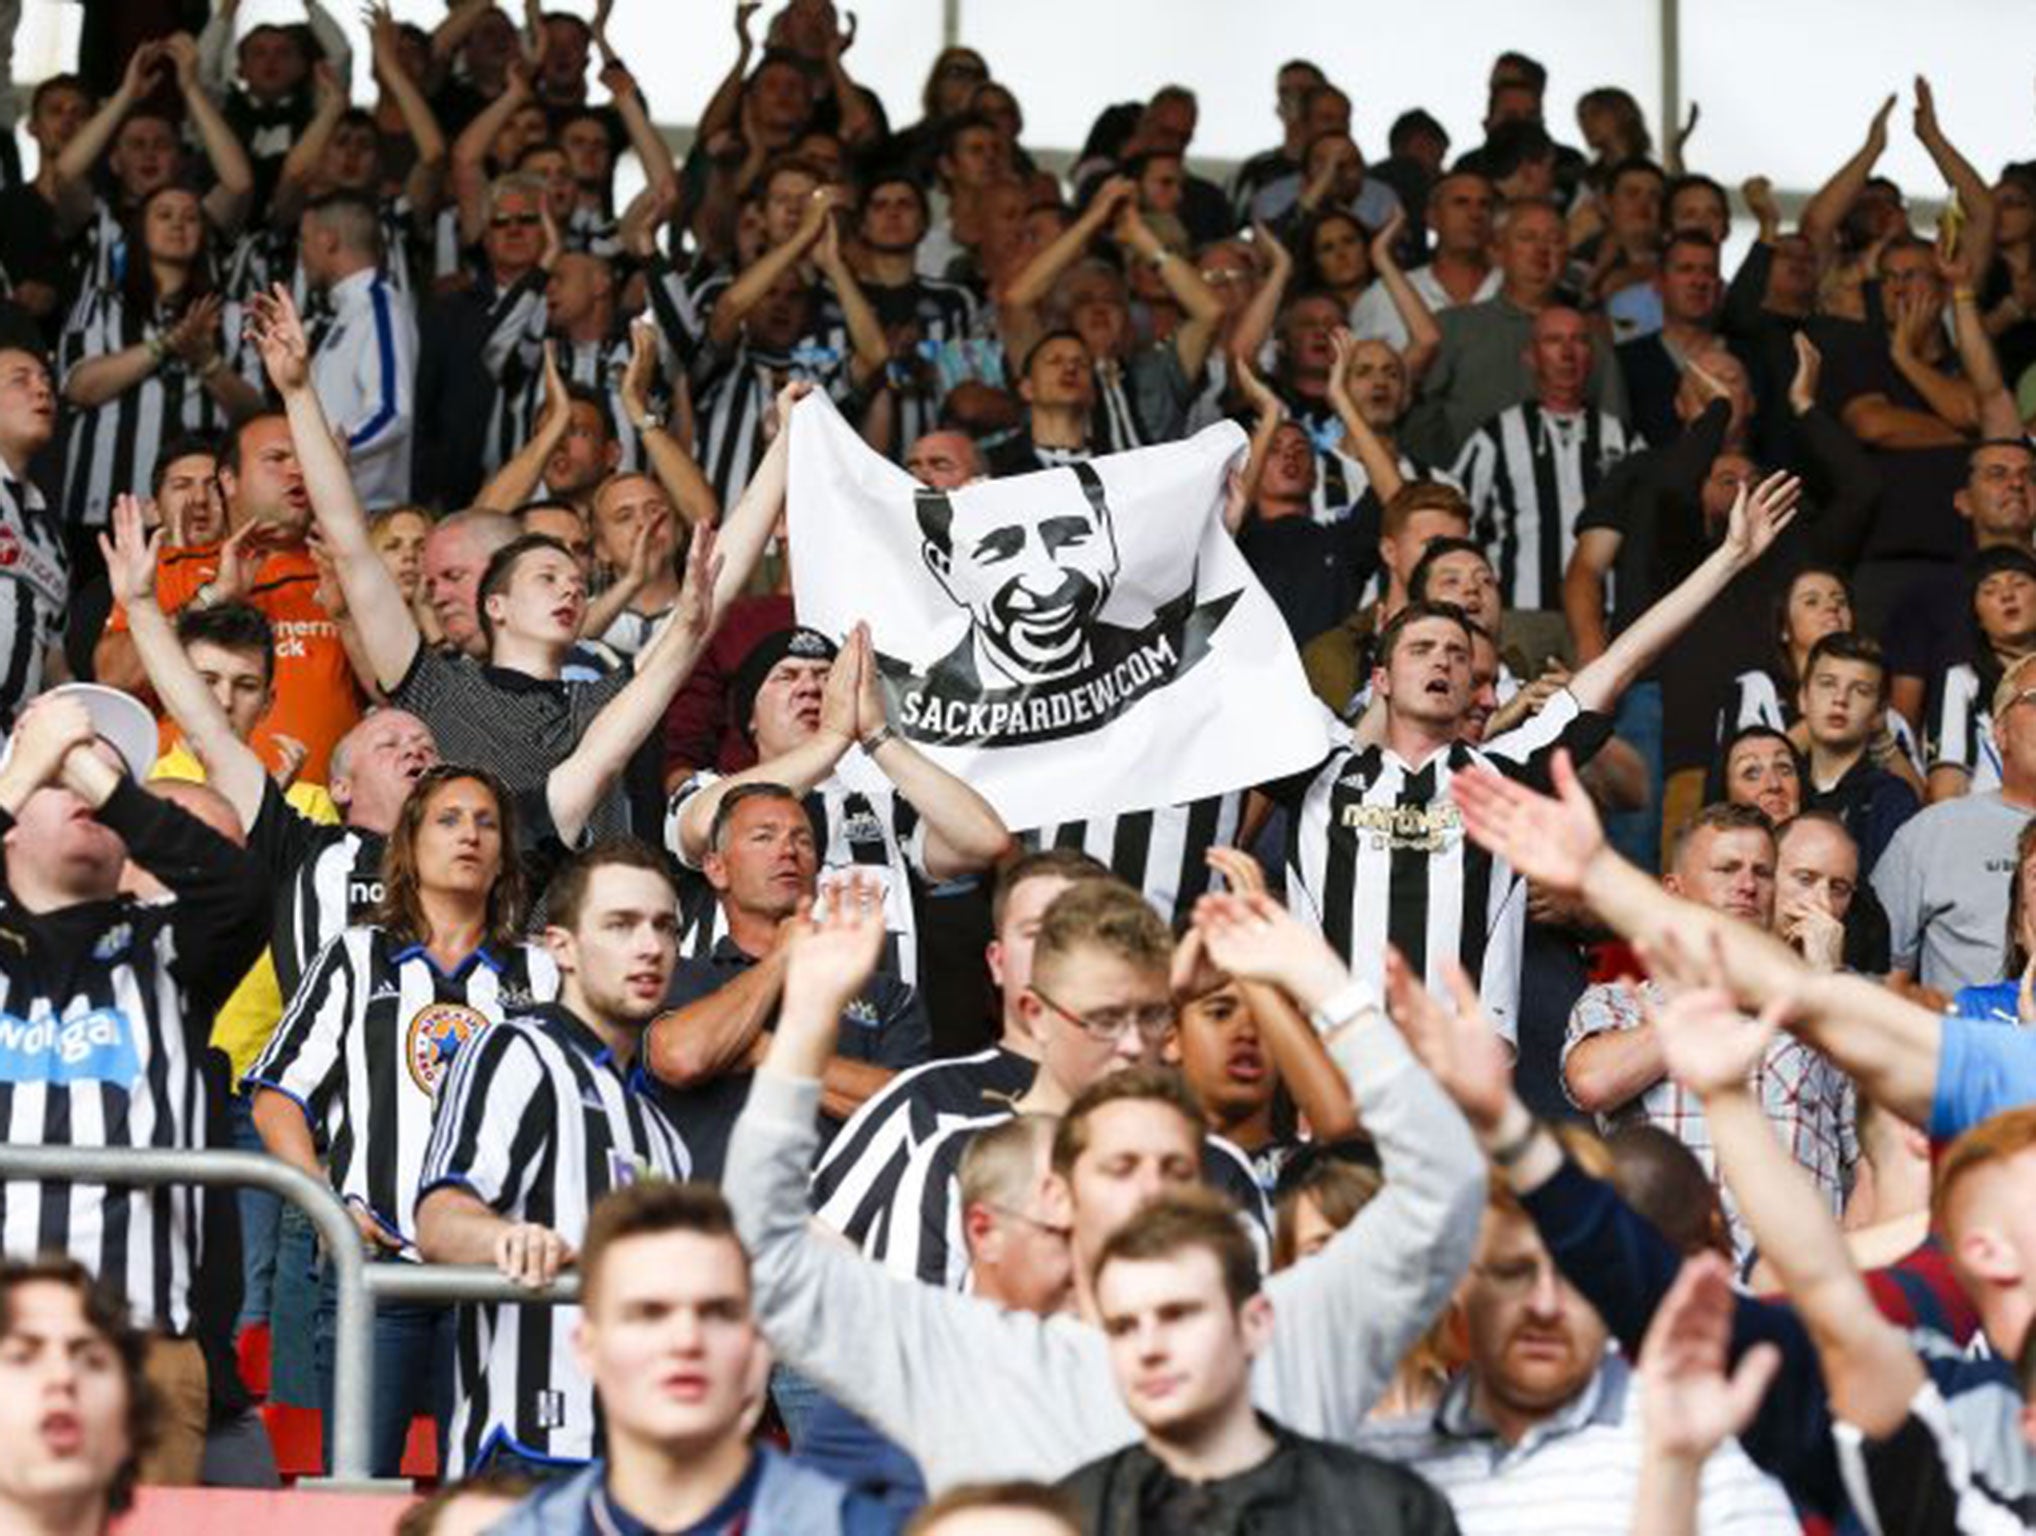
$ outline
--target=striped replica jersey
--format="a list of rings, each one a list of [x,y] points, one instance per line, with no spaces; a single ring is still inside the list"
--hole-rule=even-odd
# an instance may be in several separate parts
[[[1644,444],[1613,415],[1593,409],[1557,413],[1531,401],[1506,409],[1474,431],[1461,448],[1452,475],[1463,487],[1473,510],[1473,535],[1486,549],[1499,579],[1504,607],[1551,610],[1559,608],[1563,575],[1576,542],[1576,524],[1590,495],[1614,465]]]
[[[263,803],[249,832],[248,848],[269,872],[277,903],[271,951],[282,997],[293,997],[318,954],[347,927],[364,922],[383,896],[381,867],[386,837],[359,829],[310,821],[290,806],[279,789],[265,785]]]
[[[1984,687],[1976,667],[1963,661],[1946,668],[1937,683],[1929,717],[1928,768],[1933,771],[1940,767],[1960,769],[1967,775],[1966,793],[1983,793],[2001,788],[2001,755],[1994,739],[1991,712],[1991,689]],[[1899,718],[1897,711],[1887,712],[1891,721]]]
[[[256,862],[180,809],[123,780],[96,818],[125,841],[133,862],[155,874],[175,895],[168,903],[146,904],[125,896],[37,912],[0,897],[0,1136],[9,1143],[88,1148],[198,1148],[205,1144],[208,1102],[202,1065],[213,1013],[259,954],[267,938],[268,886]],[[140,1325],[183,1334],[193,1327],[191,1288],[201,1255],[204,1195],[188,1185],[122,1191],[95,1184],[50,1180],[0,1185],[0,1236],[9,1257],[29,1258],[47,1250],[68,1253],[124,1297]],[[13,818],[0,811],[0,835],[14,830]]]
[[[684,1179],[692,1162],[678,1132],[591,1027],[557,1003],[507,1017],[460,1050],[442,1087],[418,1191],[419,1206],[440,1186],[459,1188],[510,1221],[542,1224],[578,1248],[592,1207],[604,1194],[642,1178]],[[448,1471],[458,1476],[474,1470],[504,1449],[540,1462],[583,1463],[599,1454],[594,1390],[575,1362],[572,1345],[578,1307],[488,1305],[462,1307],[455,1360],[456,1404],[448,1436]]]
[[[498,290],[488,290],[489,303],[482,360],[496,387],[483,440],[483,466],[491,475],[512,457],[531,436],[542,391],[542,345],[547,329],[546,275],[540,267]]]
[[[880,1218],[890,1210],[907,1165],[919,1148],[948,1127],[1007,1110],[1030,1088],[1037,1069],[1033,1061],[1000,1046],[966,1056],[930,1062],[903,1072],[862,1106],[825,1149],[812,1177],[812,1202],[819,1219],[871,1254],[881,1248]]]
[[[1783,699],[1781,688],[1771,672],[1758,669],[1740,673],[1729,686],[1729,694],[1719,716],[1718,740],[1721,747],[1738,730],[1761,724],[1785,733],[1798,719],[1794,703]],[[1896,742],[1918,773],[1925,772],[1923,751],[1910,724],[1898,710],[1885,711],[1886,724]],[[1985,739],[1991,748],[1990,734]]]
[[[803,798],[813,829],[820,879],[856,872],[875,879],[883,888],[888,935],[883,967],[909,983],[916,983],[919,959],[915,885],[923,877],[925,826],[917,812],[859,747],[852,747],[831,775]],[[665,846],[685,863],[678,824],[687,802],[722,776],[704,769],[680,784],[668,803],[665,824]],[[720,914],[701,912],[702,922],[688,926],[682,936],[682,954],[689,958],[703,958],[726,929]]]
[[[895,1275],[950,1289],[969,1289],[970,1262],[965,1240],[959,1178],[962,1160],[975,1134],[1010,1119],[1016,1110],[1007,1109],[970,1120],[958,1121],[935,1133],[912,1153],[899,1179],[888,1211],[878,1217],[870,1254]],[[1250,1159],[1232,1143],[1216,1135],[1204,1135],[1203,1181],[1235,1202],[1252,1235],[1262,1266],[1269,1261],[1272,1217]]]
[[[521,945],[499,956],[482,947],[451,973],[441,971],[423,944],[399,943],[382,927],[349,927],[325,947],[289,1005],[269,1045],[248,1075],[247,1086],[282,1092],[302,1108],[335,1188],[345,1200],[366,1210],[412,1259],[416,1257],[414,1205],[438,1092],[460,1050],[506,1014],[556,999],[559,974],[546,951]]]
[[[1205,857],[1210,848],[1235,846],[1242,824],[1246,790],[1238,790],[1189,802],[1047,825],[1020,835],[1028,850],[1047,848],[1081,849],[1108,866],[1115,875],[1138,890],[1170,926],[1177,926],[1193,909],[1195,902],[1212,888],[1213,876]]]
[[[66,626],[70,583],[62,539],[41,492],[33,483],[8,473],[0,477],[0,656],[0,732],[11,731],[17,710],[43,690],[46,656]]]
[[[864,281],[862,290],[886,330],[892,358],[888,375],[896,403],[895,454],[901,459],[916,439],[937,427],[946,382],[939,364],[949,346],[976,334],[979,310],[974,296],[965,285],[937,278],[917,277],[893,288]],[[846,319],[831,291],[821,304],[821,332],[846,334]]]
[[[1359,980],[1383,993],[1384,956],[1390,942],[1433,991],[1446,996],[1441,964],[1456,959],[1477,985],[1496,1028],[1508,1041],[1516,1039],[1525,911],[1525,885],[1509,867],[1467,838],[1449,788],[1453,775],[1476,764],[1513,777],[1539,777],[1555,747],[1595,748],[1610,728],[1603,715],[1585,714],[1566,688],[1523,725],[1476,748],[1458,741],[1414,766],[1384,746],[1336,748],[1322,766],[1273,789],[1290,811],[1287,860],[1289,901],[1297,913],[1317,926]]]
[[[105,527],[118,494],[151,495],[151,475],[163,445],[188,432],[223,434],[230,424],[229,414],[182,358],[167,352],[161,364],[136,384],[93,407],[73,409],[65,439],[63,513],[66,526]],[[166,311],[149,316],[130,312],[118,287],[105,287],[83,294],[73,310],[60,343],[56,376],[60,388],[79,364],[125,350],[170,327],[175,318]],[[252,348],[239,345],[243,321],[238,301],[228,301],[221,317],[222,356],[256,389],[265,387]]]

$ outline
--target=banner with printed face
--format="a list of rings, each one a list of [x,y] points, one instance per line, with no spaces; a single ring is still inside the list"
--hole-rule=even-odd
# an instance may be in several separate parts
[[[893,729],[986,795],[1013,829],[1161,806],[1249,786],[1308,767],[1324,755],[1326,714],[1311,695],[1286,626],[1222,526],[1227,471],[1246,453],[1244,432],[1225,422],[1183,441],[948,491],[932,491],[868,448],[825,399],[811,395],[793,411],[788,503],[795,604],[801,622],[841,638],[860,620],[869,623]]]

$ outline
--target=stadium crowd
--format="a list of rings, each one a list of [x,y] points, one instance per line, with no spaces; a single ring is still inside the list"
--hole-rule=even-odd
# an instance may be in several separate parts
[[[1300,57],[1270,81],[1278,139],[1220,186],[1196,172],[1192,91],[1109,105],[1065,170],[1028,154],[1022,103],[974,50],[943,50],[905,114],[856,82],[855,19],[824,0],[659,21],[674,42],[735,52],[710,101],[651,104],[593,16],[449,0],[429,31],[369,3],[365,60],[318,0],[295,23],[242,26],[234,0],[88,5],[79,69],[22,88],[32,172],[0,145],[0,1138],[10,1145],[251,1150],[330,1184],[372,1263],[487,1265],[532,1288],[576,1272],[578,1305],[383,1301],[374,1316],[371,1470],[396,1475],[414,1420],[435,1421],[446,1480],[406,1529],[664,1533],[2007,1532],[2036,1522],[2036,159],[1983,173],[1950,136],[1968,102],[1917,77],[1790,219],[1764,179],[1729,189],[1701,172],[1696,117],[1657,140],[1623,88],[1552,104],[1536,59],[1498,55],[1481,124],[1378,118]],[[1199,799],[1020,826],[897,727],[872,633],[800,625],[785,518],[792,415],[813,395],[933,492],[1034,472],[1093,482],[1087,460],[1242,424],[1224,521],[1286,625],[1324,720],[1318,763]],[[331,1413],[338,1288],[308,1219],[270,1195],[16,1179],[0,1189],[0,1526],[96,1532],[146,1484],[274,1487],[278,1471],[242,1358],[266,1336],[272,1400]],[[989,581],[1036,639],[1068,600],[1049,522],[1042,551],[942,534],[934,576]],[[1916,205],[1876,167],[1905,130],[1942,174]],[[698,121],[682,159],[653,122]],[[1737,212],[1758,228],[1727,271]]]

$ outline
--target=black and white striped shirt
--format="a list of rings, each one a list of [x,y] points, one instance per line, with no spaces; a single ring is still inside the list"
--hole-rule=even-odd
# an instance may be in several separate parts
[[[937,427],[939,406],[944,393],[936,361],[947,344],[975,335],[979,323],[976,299],[966,286],[938,278],[918,277],[903,285],[887,287],[864,282],[863,291],[891,340],[893,360],[889,375],[897,406],[896,457],[902,459],[913,441]],[[822,303],[822,330],[846,332],[846,319],[832,294]]]
[[[888,935],[883,967],[903,980],[917,984],[919,957],[916,889],[923,876],[926,826],[921,816],[859,747],[852,747],[829,777],[803,796],[803,803],[812,826],[820,878],[858,872],[882,885]],[[668,802],[665,827],[667,848],[686,864],[678,825],[688,802],[723,776],[703,769],[680,784]],[[715,916],[690,926],[682,936],[682,954],[688,958],[704,958],[726,930],[717,905]]]
[[[1978,671],[1970,662],[1960,662],[1947,667],[1938,679],[1930,714],[1931,729],[1928,741],[1928,768],[1933,771],[1940,767],[1960,769],[1968,776],[1967,793],[1983,793],[2001,788],[2001,757],[1993,735],[1990,689],[1984,687]],[[1898,717],[1896,711],[1888,711],[1890,721]]]
[[[935,1061],[904,1071],[860,1108],[827,1147],[813,1173],[811,1195],[817,1218],[871,1254],[881,1245],[880,1219],[891,1207],[908,1163],[919,1148],[949,1126],[1008,1109],[1031,1085],[1037,1070],[1034,1061],[1000,1046],[965,1056]]]
[[[1461,449],[1452,475],[1462,485],[1473,509],[1473,534],[1485,547],[1499,579],[1504,607],[1549,610],[1559,608],[1563,575],[1576,542],[1576,525],[1588,499],[1615,464],[1642,446],[1641,438],[1608,413],[1589,408],[1573,412],[1554,412],[1532,400],[1506,409],[1471,433]]]
[[[63,515],[65,526],[104,527],[119,493],[149,496],[153,469],[163,445],[185,433],[224,433],[230,416],[183,360],[168,352],[159,366],[141,381],[93,408],[73,408],[65,441]],[[82,362],[122,351],[173,325],[175,317],[165,310],[149,316],[130,314],[119,289],[106,286],[82,296],[61,339],[57,373],[62,381]],[[262,382],[249,374],[252,350],[238,345],[242,323],[239,303],[231,300],[224,305],[221,330],[227,362],[259,389]]]
[[[542,393],[542,346],[548,329],[547,274],[536,268],[503,288],[487,287],[488,307],[482,362],[496,384],[483,441],[483,467],[491,475],[520,450],[531,436]]]
[[[295,995],[313,961],[345,928],[365,922],[383,894],[381,866],[387,837],[348,826],[314,822],[298,813],[272,783],[264,786],[264,800],[247,837],[249,849],[269,872],[277,902],[271,949],[281,994],[287,999]]]
[[[723,507],[733,507],[768,448],[763,425],[779,390],[791,380],[807,380],[826,393],[852,422],[859,413],[850,406],[854,392],[846,337],[835,341],[809,335],[788,353],[770,353],[741,342],[728,351],[704,343],[694,374],[700,465]]]
[[[1114,875],[1138,889],[1169,926],[1177,926],[1192,910],[1196,901],[1212,888],[1213,876],[1205,857],[1210,848],[1235,846],[1241,827],[1247,790],[1239,790],[1178,804],[1048,825],[1020,835],[1027,848],[1081,849],[1108,866]]]
[[[259,954],[267,935],[268,885],[253,860],[181,810],[124,780],[96,817],[176,894],[164,904],[119,897],[35,913],[0,895],[0,1136],[9,1143],[98,1148],[196,1148],[204,1145],[208,1102],[203,1065],[213,1013]],[[122,1191],[99,1184],[46,1181],[0,1185],[0,1238],[9,1257],[27,1258],[49,1251],[69,1253],[124,1297],[140,1325],[188,1334],[193,1322],[191,1288],[200,1258],[205,1197],[189,1185]],[[0,835],[13,830],[13,819],[0,811]]]
[[[964,1237],[960,1176],[962,1159],[976,1134],[1012,1119],[1015,1109],[1006,1109],[973,1119],[954,1122],[929,1137],[909,1156],[888,1210],[878,1217],[869,1239],[871,1256],[896,1275],[953,1290],[969,1289],[971,1264]],[[1263,1264],[1269,1255],[1271,1216],[1250,1159],[1235,1144],[1209,1133],[1204,1137],[1203,1182],[1230,1197],[1248,1223]]]
[[[11,731],[16,712],[43,690],[45,663],[51,648],[66,627],[70,586],[66,556],[59,530],[39,488],[31,481],[16,478],[0,467],[0,655],[0,732]]]
[[[1717,737],[1721,747],[1738,731],[1757,724],[1785,734],[1796,722],[1797,712],[1792,703],[1783,699],[1782,690],[1773,674],[1763,668],[1740,673],[1731,682],[1727,700],[1720,712]],[[1924,758],[1913,729],[1899,712],[1891,709],[1885,712],[1887,728],[1918,774],[1924,772]]]
[[[632,1070],[618,1061],[591,1027],[558,1004],[503,1019],[460,1051],[442,1087],[419,1186],[419,1205],[438,1187],[460,1188],[509,1221],[542,1224],[576,1247],[583,1241],[590,1210],[604,1194],[642,1178],[684,1179],[692,1169],[686,1145]],[[461,1308],[456,1356],[456,1404],[448,1435],[448,1472],[467,1474],[504,1450],[540,1461],[580,1464],[599,1455],[594,1389],[576,1364],[572,1342],[578,1307],[479,1305]]]
[[[1319,929],[1358,979],[1383,993],[1384,957],[1391,943],[1437,995],[1448,996],[1441,966],[1455,959],[1478,986],[1486,1008],[1502,1038],[1516,1039],[1525,913],[1525,886],[1509,866],[1466,837],[1449,787],[1455,774],[1475,764],[1515,777],[1537,775],[1556,746],[1596,740],[1607,726],[1603,716],[1586,715],[1566,689],[1523,725],[1476,748],[1458,741],[1412,766],[1386,746],[1340,747],[1313,773],[1288,780],[1273,792],[1289,807],[1288,902]]]
[[[450,973],[442,971],[423,944],[399,942],[380,926],[350,927],[328,944],[290,1002],[271,1041],[249,1073],[246,1086],[273,1089],[302,1108],[335,1188],[345,1200],[366,1210],[410,1258],[416,1257],[414,1205],[439,1089],[461,1049],[507,1014],[556,999],[559,973],[547,952],[521,944],[500,955],[481,947]]]

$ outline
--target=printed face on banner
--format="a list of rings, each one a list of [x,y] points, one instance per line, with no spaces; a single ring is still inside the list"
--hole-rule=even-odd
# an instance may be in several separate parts
[[[1048,681],[1074,674],[1093,659],[1092,628],[1117,578],[1119,555],[1109,510],[1093,472],[1082,480],[1072,473],[1027,476],[1020,497],[921,491],[916,499],[925,563],[949,598],[969,613],[972,623],[968,646],[942,666],[956,672],[967,654],[969,674],[984,686]]]
[[[1197,604],[1195,560],[1187,560],[1158,602],[1142,592],[1143,604],[1120,598],[1112,623],[1100,618],[1119,584],[1122,559],[1110,500],[1094,467],[1082,464],[950,492],[920,489],[914,499],[924,564],[947,599],[969,615],[969,631],[943,657],[917,665],[879,652],[898,728],[916,742],[1005,747],[1030,745],[1087,733],[1109,722],[1201,661],[1237,595],[1232,591]]]

